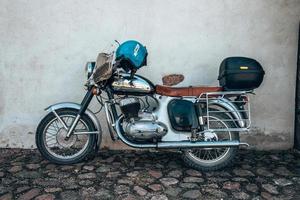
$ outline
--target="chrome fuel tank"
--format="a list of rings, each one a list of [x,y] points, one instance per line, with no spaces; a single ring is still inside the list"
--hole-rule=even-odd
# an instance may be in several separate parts
[[[130,78],[130,74],[126,73],[123,73],[111,83],[111,87],[114,93],[117,94],[121,94],[144,95],[154,93],[155,89],[155,86],[150,81],[143,77],[138,75],[134,75],[132,79]]]

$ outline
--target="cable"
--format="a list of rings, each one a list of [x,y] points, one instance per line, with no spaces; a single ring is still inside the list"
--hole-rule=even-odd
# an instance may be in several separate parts
[[[99,96],[96,96],[97,101],[98,101],[101,106],[99,110],[93,114],[98,114],[102,109],[104,105],[103,103],[102,96],[97,97]],[[98,98],[100,97],[100,99]]]
[[[141,107],[144,108],[146,107],[146,105],[143,99],[136,97],[141,103],[142,101],[143,106]]]
[[[148,94],[145,98],[147,105],[146,109],[144,110],[148,110],[150,106],[150,105],[148,101]]]

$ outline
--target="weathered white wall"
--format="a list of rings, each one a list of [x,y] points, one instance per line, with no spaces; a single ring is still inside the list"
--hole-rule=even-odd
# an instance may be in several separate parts
[[[266,72],[265,80],[252,99],[253,134],[242,137],[259,148],[272,149],[280,149],[290,148],[293,143],[294,111],[294,99],[298,26],[300,15],[300,0],[191,0],[187,1],[173,0],[131,0],[123,1],[112,0],[108,1],[92,0],[85,1],[75,0],[53,1],[29,0],[0,0],[0,142],[0,147],[18,147],[35,148],[34,133],[38,122],[45,113],[42,109],[50,104],[62,101],[80,102],[84,94],[83,84],[85,80],[83,67],[86,61],[95,59],[98,52],[109,49],[115,38],[121,41],[134,38],[145,44],[149,51],[149,65],[138,72],[146,76],[155,83],[161,83],[161,77],[169,73],[182,73],[186,78],[182,85],[217,85],[218,66],[224,57],[231,56],[246,56],[255,58],[262,63]],[[105,137],[104,144],[108,146],[108,133],[104,131]]]

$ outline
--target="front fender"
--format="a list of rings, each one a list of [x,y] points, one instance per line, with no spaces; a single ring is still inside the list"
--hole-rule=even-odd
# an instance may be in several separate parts
[[[229,100],[225,98],[221,98],[219,99],[209,100],[209,104],[211,105],[215,105],[219,106],[228,111],[231,115],[236,121],[235,120],[236,125],[237,125],[241,128],[245,128],[247,125],[245,120],[244,119],[242,115],[239,111],[238,107]]]
[[[45,108],[46,111],[51,112],[59,109],[66,108],[70,108],[78,110],[81,108],[81,105],[76,103],[70,102],[60,102],[62,103],[58,103],[48,106],[50,107]],[[98,147],[100,146],[102,137],[102,129],[99,121],[96,116],[91,110],[87,109],[86,109],[85,113],[92,121],[94,125],[98,132],[98,142],[97,140]]]

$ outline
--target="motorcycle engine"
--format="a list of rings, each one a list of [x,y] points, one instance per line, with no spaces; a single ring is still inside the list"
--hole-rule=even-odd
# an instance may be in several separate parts
[[[161,138],[167,133],[167,129],[166,125],[160,122],[156,121],[156,117],[154,116],[152,112],[142,111],[140,102],[138,98],[132,97],[121,99],[119,103],[121,111],[124,115],[124,120],[122,124],[123,129],[127,136],[128,136],[134,140],[141,141],[156,140]]]

